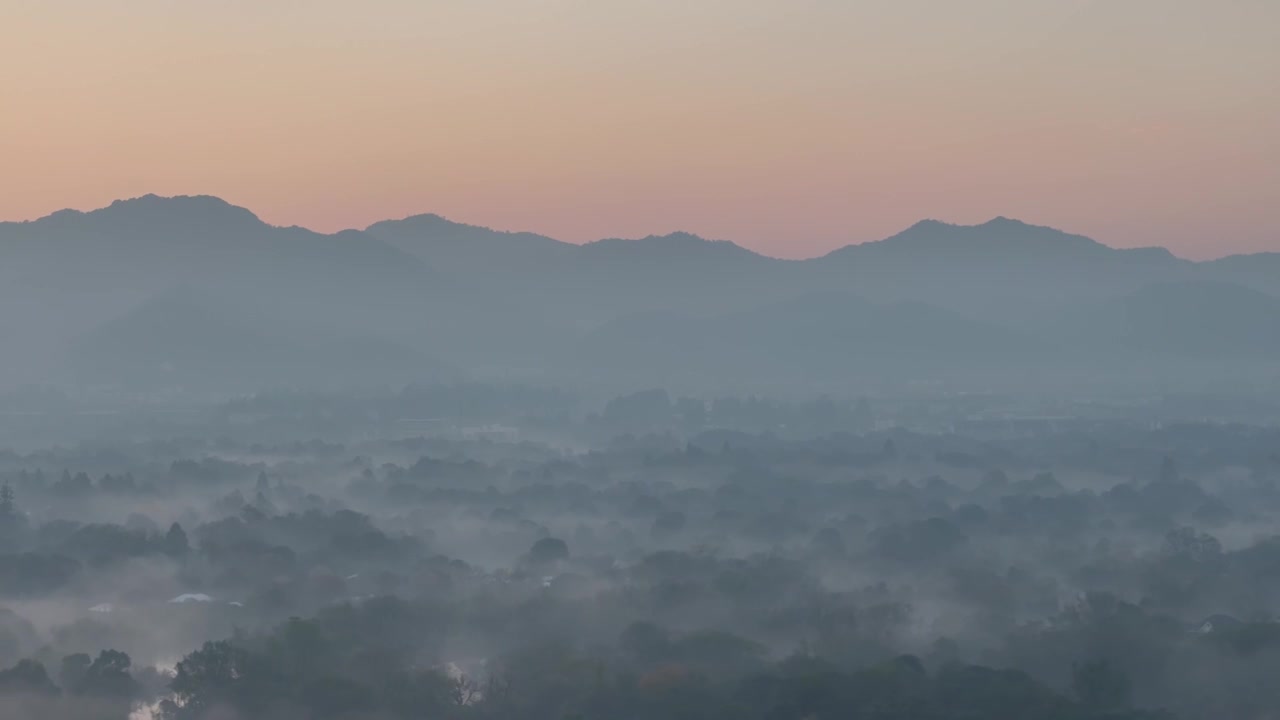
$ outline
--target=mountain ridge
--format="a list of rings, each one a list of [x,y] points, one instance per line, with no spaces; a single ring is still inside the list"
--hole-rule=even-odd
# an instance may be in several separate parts
[[[729,240],[710,240],[692,232],[678,231],[635,238],[608,237],[582,243],[572,243],[534,232],[498,230],[482,225],[460,222],[436,213],[426,212],[395,219],[390,218],[373,222],[362,229],[351,228],[329,233],[314,231],[298,225],[274,225],[266,222],[250,210],[213,195],[184,195],[166,196],[149,193],[138,197],[118,199],[106,206],[88,210],[62,209],[32,220],[0,221],[0,228],[27,227],[49,221],[64,221],[73,218],[109,217],[115,213],[164,210],[166,214],[175,209],[195,210],[205,214],[217,213],[221,216],[274,229],[299,228],[317,235],[337,236],[353,231],[383,238],[393,229],[410,229],[435,232],[452,239],[471,237],[492,236],[571,247],[580,247],[631,242],[649,244],[669,238],[691,239],[710,244],[724,243],[751,254],[774,260],[786,260],[751,249]],[[822,254],[798,260],[813,261],[887,243],[919,242],[923,234],[945,232],[969,234],[1018,232],[1030,236],[1054,236],[1061,241],[1126,253],[1146,253],[1164,255],[1186,262],[1201,264],[1249,255],[1266,255],[1270,252],[1232,254],[1209,260],[1196,261],[1184,260],[1162,246],[1123,248],[1110,246],[1088,237],[1004,216],[997,216],[985,222],[976,224],[952,223],[932,218],[923,219],[892,235],[876,240],[848,243]]]
[[[0,329],[7,337],[4,378],[66,381],[65,367],[97,382],[127,377],[136,382],[211,383],[228,390],[238,376],[218,368],[239,366],[243,381],[286,382],[296,375],[317,383],[358,379],[360,367],[396,380],[426,379],[447,365],[495,377],[517,376],[551,382],[662,383],[675,378],[787,383],[807,376],[833,384],[938,378],[987,384],[1075,368],[1111,367],[1138,374],[1156,365],[1177,373],[1206,357],[1259,364],[1279,347],[1250,335],[1273,332],[1280,295],[1280,253],[1196,263],[1160,249],[1116,249],[1080,235],[999,216],[976,226],[925,220],[881,241],[854,245],[805,261],[773,259],[732,242],[679,232],[572,245],[541,234],[496,231],[428,213],[329,234],[267,224],[254,213],[215,197],[146,195],[87,212],[63,211],[26,223],[0,224]],[[202,289],[197,301],[170,291],[178,284]]]
[[[1112,253],[1122,256],[1151,258],[1163,262],[1191,262],[1178,257],[1166,248],[1158,246],[1130,248],[1116,248],[1085,236],[1002,216],[998,216],[983,223],[970,225],[949,223],[933,219],[922,220],[899,232],[884,239],[842,246],[820,257],[824,259],[854,256],[860,253],[885,252],[936,252],[975,251],[1028,252],[1032,250],[1099,254]]]

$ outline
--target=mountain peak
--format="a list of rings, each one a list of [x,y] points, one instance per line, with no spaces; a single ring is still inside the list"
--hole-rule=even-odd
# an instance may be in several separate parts
[[[995,217],[980,225],[979,227],[990,228],[1026,228],[1037,227],[1019,220],[1001,215]]]
[[[249,214],[249,210],[233,205],[220,197],[209,195],[186,195],[164,196],[151,193],[140,196],[114,200],[111,204],[102,210],[139,208],[148,209],[167,207],[175,207],[185,209],[199,209],[238,210]]]
[[[225,228],[237,228],[260,227],[265,225],[254,213],[242,207],[236,206],[220,198],[208,195],[182,196],[160,196],[152,193],[133,198],[115,200],[108,206],[87,212],[68,210],[58,211],[43,219],[56,222],[77,219],[98,218],[128,225],[195,226],[205,226]]]
[[[529,232],[496,230],[489,227],[455,221],[436,213],[422,213],[395,220],[380,221],[367,227],[364,231],[372,234],[405,237],[414,237],[420,240],[429,240],[438,242],[443,240],[464,241],[505,240],[517,239],[521,241],[540,241],[547,243],[562,244],[550,237]]]
[[[1051,227],[1035,225],[1004,216],[998,216],[981,224],[971,225],[953,224],[930,220],[921,222],[880,242],[886,244],[943,249],[1000,249],[1007,250],[1036,247],[1043,248],[1053,247],[1057,248],[1100,249],[1105,247],[1089,238],[1064,232]]]
[[[1007,231],[1049,229],[1027,223],[1021,220],[1000,215],[980,224],[968,225],[947,222],[931,218],[922,219],[893,237],[898,237],[923,233],[968,230]]]
[[[715,242],[701,237],[695,234],[683,231],[677,231],[660,235],[652,234],[640,239],[640,242],[660,243],[670,245],[696,245]]]
[[[958,262],[994,265],[1010,262],[1083,263],[1089,264],[1104,263],[1106,258],[1124,258],[1129,262],[1149,262],[1155,264],[1165,264],[1177,260],[1172,255],[1112,248],[1090,238],[1004,216],[998,216],[980,224],[968,225],[947,223],[931,219],[918,222],[906,229],[883,240],[850,245],[832,252],[828,257],[895,258],[895,262],[953,263]]]
[[[568,246],[552,238],[527,232],[509,232],[454,221],[436,213],[424,213],[397,220],[386,220],[368,226],[364,232],[431,264],[446,267],[463,265],[478,266],[493,263],[515,266],[535,261],[544,256],[553,257],[565,251]]]
[[[371,225],[365,229],[370,230],[381,227],[402,226],[411,226],[416,229],[467,227],[475,227],[456,222],[436,213],[421,213],[412,215],[396,220],[382,220]]]
[[[649,235],[638,239],[607,238],[591,242],[581,246],[581,250],[589,254],[607,254],[613,256],[635,258],[651,256],[655,259],[664,258],[697,259],[714,259],[734,257],[761,258],[761,256],[728,240],[710,240],[689,232],[677,231],[660,235]]]

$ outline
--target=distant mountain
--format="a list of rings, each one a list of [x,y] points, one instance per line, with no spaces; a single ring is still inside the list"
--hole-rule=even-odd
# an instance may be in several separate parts
[[[423,214],[330,235],[264,223],[250,211],[208,196],[165,198],[149,195],[88,212],[62,211],[31,222],[0,223],[0,383],[68,379],[54,370],[73,367],[76,379],[190,382],[353,382],[361,369],[388,380],[413,376],[419,367],[457,365],[478,376],[574,382],[590,377],[606,384],[643,376],[740,377],[747,381],[831,383],[854,377],[1004,381],[1033,366],[1040,372],[1074,363],[1094,376],[1122,356],[1132,369],[1144,358],[1189,356],[1209,346],[1222,361],[1270,352],[1276,298],[1280,296],[1280,254],[1240,256],[1202,264],[1182,260],[1159,248],[1117,250],[1080,236],[1001,217],[972,227],[925,220],[885,240],[842,248],[820,258],[796,262],[769,258],[730,242],[681,233],[572,245],[535,233],[502,232]]]
[[[722,312],[752,300],[786,275],[785,262],[761,256],[731,242],[708,240],[685,232],[634,239],[609,238],[577,246],[532,233],[507,233],[450,221],[433,214],[371,225],[365,232],[416,256],[438,273],[433,288],[433,301],[465,306],[468,312],[484,313],[491,318],[532,311],[572,327],[587,328],[630,312],[678,309],[699,312]]]
[[[544,236],[525,232],[501,232],[482,227],[454,222],[435,214],[422,214],[403,219],[379,222],[367,227],[365,233],[417,258],[431,267],[439,270],[504,271],[523,271],[562,259],[574,250],[575,246]]]
[[[1145,287],[1124,296],[1070,310],[1066,315],[1063,336],[1074,344],[1102,352],[1137,354],[1154,359],[1273,360],[1280,355],[1280,298],[1234,284],[1207,281],[1162,283]]]
[[[250,212],[213,197],[163,198],[149,195],[89,212],[62,211],[32,222],[0,224],[0,300],[38,299],[46,315],[40,322],[54,326],[65,325],[73,335],[169,288],[181,284],[219,288],[263,304],[319,302],[337,309],[351,302],[349,295],[381,297],[391,290],[422,286],[430,275],[420,260],[376,239],[354,231],[327,235],[295,227],[285,228],[266,225]]]
[[[983,224],[967,226],[926,220],[882,241],[846,246],[810,263],[817,266],[814,273],[825,284],[848,283],[870,297],[899,300],[917,300],[949,307],[980,319],[1006,323],[1033,322],[1036,316],[1061,305],[1129,291],[1146,283],[1178,279],[1195,270],[1193,264],[1177,258],[1163,248],[1124,250],[1109,247],[1085,237],[1005,218],[997,218]]]
[[[415,297],[431,278],[423,262],[381,241],[354,231],[327,235],[303,229],[268,226],[249,211],[211,197],[163,198],[149,195],[88,212],[61,211],[35,221],[0,224],[0,330],[8,340],[0,355],[7,372],[0,382],[56,380],[53,369],[64,367],[73,342],[170,288],[181,285],[211,288],[286,324],[308,323],[346,326],[389,324],[403,327],[403,321],[392,323],[386,309],[422,305]]]
[[[149,195],[88,212],[62,211],[32,222],[0,224],[0,260],[6,271],[36,272],[56,269],[72,278],[87,282],[147,278],[164,282],[273,276],[281,278],[299,278],[314,274],[375,275],[384,280],[426,270],[417,259],[375,238],[352,231],[327,235],[296,227],[284,228],[267,225],[247,210],[208,196],[163,198]]]
[[[578,248],[577,256],[595,261],[606,260],[617,262],[666,264],[673,263],[683,265],[689,263],[750,263],[765,264],[778,261],[767,258],[726,240],[708,240],[690,233],[677,232],[664,235],[652,235],[637,239],[610,238],[587,243]]]
[[[627,372],[649,383],[712,383],[728,378],[768,384],[786,379],[796,382],[848,383],[905,382],[979,375],[1014,362],[1029,362],[1050,356],[1047,344],[1006,329],[977,322],[951,312],[918,303],[875,303],[848,293],[824,291],[710,318],[693,318],[673,313],[640,315],[620,319],[590,334],[574,355],[587,366]]]
[[[80,384],[122,385],[128,387],[181,387],[205,390],[242,391],[255,388],[302,386],[397,384],[456,378],[460,373],[416,351],[396,343],[355,335],[331,335],[293,326],[266,313],[253,311],[192,288],[179,288],[160,294],[73,343],[72,370]]]
[[[932,220],[922,221],[895,235],[880,241],[848,246],[829,253],[824,259],[855,263],[876,260],[886,261],[891,259],[913,265],[951,265],[957,261],[970,265],[1034,268],[1047,261],[1066,263],[1069,269],[1115,266],[1156,266],[1175,267],[1187,264],[1163,248],[1115,249],[1086,237],[1003,217],[998,217],[978,225],[955,225]]]
[[[659,236],[653,235],[638,239],[608,238],[580,245],[562,242],[546,236],[525,232],[506,232],[454,222],[435,214],[423,214],[399,220],[378,222],[368,227],[364,232],[419,258],[433,267],[526,271],[552,262],[559,263],[564,270],[574,270],[577,263],[609,261],[628,263],[646,263],[728,262],[746,260],[769,261],[763,257],[731,242],[707,240],[689,233],[678,232]]]
[[[787,297],[802,287],[797,281],[790,262],[764,257],[728,241],[708,240],[685,232],[637,239],[607,239],[581,245],[554,280],[555,292],[568,292],[563,301],[563,313],[581,318],[586,326],[597,325],[630,313],[672,311],[701,315],[721,314],[754,303]]]
[[[1235,283],[1280,297],[1280,252],[1230,256],[1200,264],[1204,274],[1215,280]]]

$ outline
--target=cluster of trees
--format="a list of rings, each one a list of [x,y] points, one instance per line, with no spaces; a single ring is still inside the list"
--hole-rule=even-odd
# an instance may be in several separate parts
[[[0,668],[0,710],[19,717],[120,718],[142,703],[171,720],[241,718],[556,717],[964,717],[1144,718],[1172,710],[1183,718],[1257,717],[1280,702],[1267,677],[1279,669],[1280,540],[1271,531],[1280,512],[1275,430],[1257,426],[1040,426],[1029,434],[854,431],[870,410],[856,402],[695,401],[652,392],[618,398],[587,418],[569,446],[556,444],[542,420],[518,438],[460,436],[454,424],[430,436],[329,434],[269,443],[222,434],[234,425],[225,410],[170,434],[124,443],[0,453]],[[327,418],[364,417],[370,406],[282,395],[238,404],[236,416]],[[510,408],[536,402],[537,394],[512,398]],[[407,392],[398,402],[431,404]]]
[[[769,662],[756,644],[726,633],[698,633],[672,639],[656,626],[638,623],[626,629],[616,643],[587,652],[560,641],[522,647],[492,661],[480,680],[414,664],[416,648],[393,633],[397,623],[411,622],[413,613],[395,600],[333,610],[310,622],[294,619],[264,635],[208,643],[179,662],[172,684],[173,695],[160,704],[162,716],[171,720],[199,720],[215,709],[234,710],[242,718],[331,718],[372,717],[511,718],[516,717],[695,718],[738,717],[759,719],[861,717],[944,720],[981,717],[1134,720],[1168,717],[1163,713],[1134,710],[1129,704],[1127,680],[1102,661],[1075,667],[1072,693],[1056,693],[1021,672],[951,662],[930,670],[919,658],[903,654],[854,671],[805,653]]]
[[[126,654],[115,650],[103,650],[93,657],[82,652],[62,657],[53,675],[40,660],[23,659],[11,667],[0,670],[0,709],[6,717],[43,719],[64,718],[68,720],[111,720],[127,718],[140,703],[145,703],[156,688],[154,673],[146,678],[154,683],[150,689],[134,677],[131,658]]]

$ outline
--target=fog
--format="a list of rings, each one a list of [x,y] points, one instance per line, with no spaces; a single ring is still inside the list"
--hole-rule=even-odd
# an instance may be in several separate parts
[[[1065,717],[1267,717],[1280,699],[1265,678],[1280,664],[1277,514],[1280,434],[1265,395],[1118,396],[1092,401],[1042,394],[967,394],[928,389],[876,395],[692,396],[654,389],[601,398],[597,390],[470,381],[377,390],[289,390],[177,402],[118,395],[110,412],[95,410],[103,400],[53,388],[14,397],[24,408],[5,417],[13,447],[0,456],[0,697],[7,718],[311,718],[661,716],[821,717],[877,711],[884,717],[1060,716]]]
[[[781,261],[686,233],[576,245],[421,216],[333,235],[273,226],[216,198],[146,196],[89,212],[65,211],[34,222],[0,224],[0,573],[0,718],[183,720],[485,718],[1105,718],[1272,719],[1280,708],[1280,532],[1280,268],[1273,255],[1190,263],[1160,249],[1116,250],[1075,235],[1002,218],[971,227],[924,221],[890,238],[806,261]]]

